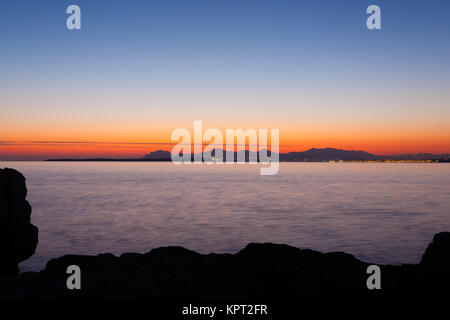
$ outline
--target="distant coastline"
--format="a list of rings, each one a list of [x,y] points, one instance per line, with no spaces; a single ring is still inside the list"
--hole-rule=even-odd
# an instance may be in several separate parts
[[[320,149],[312,148],[306,151],[283,153],[279,153],[279,162],[334,162],[351,163],[355,162],[372,163],[450,163],[450,154],[435,154],[425,153],[394,155],[386,156],[373,154],[362,151],[347,150],[331,148],[326,148]],[[170,151],[158,150],[151,153],[140,158],[78,158],[48,159],[44,161],[63,162],[103,162],[107,161],[118,162],[166,162],[171,161]],[[252,154],[259,160],[257,152],[245,150],[234,152],[234,162],[240,153],[245,153],[244,157],[247,163]],[[210,155],[203,154],[203,162],[210,162],[214,161]],[[190,156],[194,159],[194,153]],[[212,153],[217,153],[215,149]],[[272,153],[268,151],[269,156]],[[216,149],[222,151],[222,149]]]

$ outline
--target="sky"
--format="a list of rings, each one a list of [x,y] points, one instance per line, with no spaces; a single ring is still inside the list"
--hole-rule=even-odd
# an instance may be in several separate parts
[[[425,152],[450,153],[450,1],[408,1],[348,0],[344,1],[230,0],[142,0],[114,1],[93,0],[49,1],[1,0],[0,5],[0,160],[38,160],[50,158],[119,157],[138,157],[158,149],[171,150],[171,132],[179,127],[192,131],[194,120],[202,120],[204,128],[233,129],[280,129],[280,152],[329,147],[365,151],[377,154],[395,154]],[[81,9],[81,30],[68,30],[66,7],[76,3]],[[366,7],[376,3],[381,9],[381,30],[368,30]]]

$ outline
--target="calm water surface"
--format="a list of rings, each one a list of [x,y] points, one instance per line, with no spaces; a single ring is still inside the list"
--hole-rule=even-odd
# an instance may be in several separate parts
[[[33,208],[32,221],[40,230],[39,246],[35,255],[20,265],[22,270],[41,270],[49,259],[66,254],[95,254],[109,252],[116,254],[127,252],[146,252],[155,247],[174,245],[181,245],[199,252],[236,252],[250,242],[273,242],[326,251],[346,251],[365,261],[376,263],[417,263],[434,233],[450,229],[450,164],[350,164],[328,163],[282,163],[277,176],[260,176],[258,165],[175,165],[171,163],[137,163],[115,162],[80,163],[32,162],[0,162],[0,167],[11,167],[19,170],[27,177],[28,198]]]

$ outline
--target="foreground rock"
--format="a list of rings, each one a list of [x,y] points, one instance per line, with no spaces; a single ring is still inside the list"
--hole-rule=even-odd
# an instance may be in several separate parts
[[[368,264],[357,259],[352,255],[340,252],[334,253],[322,253],[307,249],[302,250],[291,246],[274,244],[250,244],[237,254],[214,254],[204,255],[179,247],[171,247],[155,249],[145,254],[127,253],[119,257],[109,254],[94,256],[83,256],[69,255],[49,261],[45,269],[39,273],[27,272],[17,277],[14,284],[0,290],[0,299],[145,299],[179,301],[242,301],[247,300],[268,301],[302,299],[340,299],[449,298],[448,289],[448,267],[450,243],[450,233],[442,233],[435,236],[419,265],[381,266],[381,290],[368,290],[366,285]],[[81,290],[69,290],[65,284],[69,276],[66,272],[69,265],[78,265],[81,270]]]
[[[38,229],[30,223],[31,211],[31,207],[26,200],[27,190],[25,184],[25,177],[19,172],[12,169],[0,169],[0,275],[11,274],[18,274],[18,263],[29,258],[35,251],[38,241]]]
[[[434,236],[432,242],[428,247],[425,252],[420,263],[425,281],[430,289],[438,288],[443,291],[447,290],[450,293],[450,232],[442,232]]]

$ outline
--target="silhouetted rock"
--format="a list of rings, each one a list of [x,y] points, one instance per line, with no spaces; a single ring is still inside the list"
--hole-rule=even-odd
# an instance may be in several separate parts
[[[29,272],[21,274],[16,281],[10,281],[8,285],[0,285],[0,299],[150,299],[156,301],[249,301],[274,301],[322,299],[394,299],[439,297],[449,299],[449,293],[442,289],[442,283],[447,283],[450,276],[441,271],[448,270],[448,261],[450,244],[447,233],[436,236],[426,253],[421,264],[393,266],[389,265],[381,265],[381,290],[368,290],[366,283],[369,276],[366,272],[369,265],[344,252],[324,253],[308,249],[301,249],[285,245],[268,243],[262,244],[250,244],[236,254],[211,254],[205,255],[180,247],[168,247],[155,249],[145,254],[126,253],[118,257],[111,254],[103,254],[96,256],[68,255],[48,261],[45,269],[39,273]],[[66,272],[69,265],[78,265],[81,270],[81,290],[69,290],[66,285],[68,275]],[[438,275],[441,282],[436,282]]]
[[[426,280],[427,286],[434,290],[438,290],[442,291],[449,290],[450,286],[450,232],[442,232],[435,235],[432,242],[430,243],[425,252],[420,263],[421,267],[423,268],[425,280]]]
[[[0,170],[0,275],[18,273],[18,263],[27,259],[34,254],[38,241],[38,229],[30,223],[31,211],[31,207],[26,200],[27,191],[24,176],[16,170],[6,168]]]
[[[425,252],[420,263],[422,267],[431,268],[446,268],[450,271],[450,232],[442,232],[435,235],[433,239],[432,243],[430,243]]]

